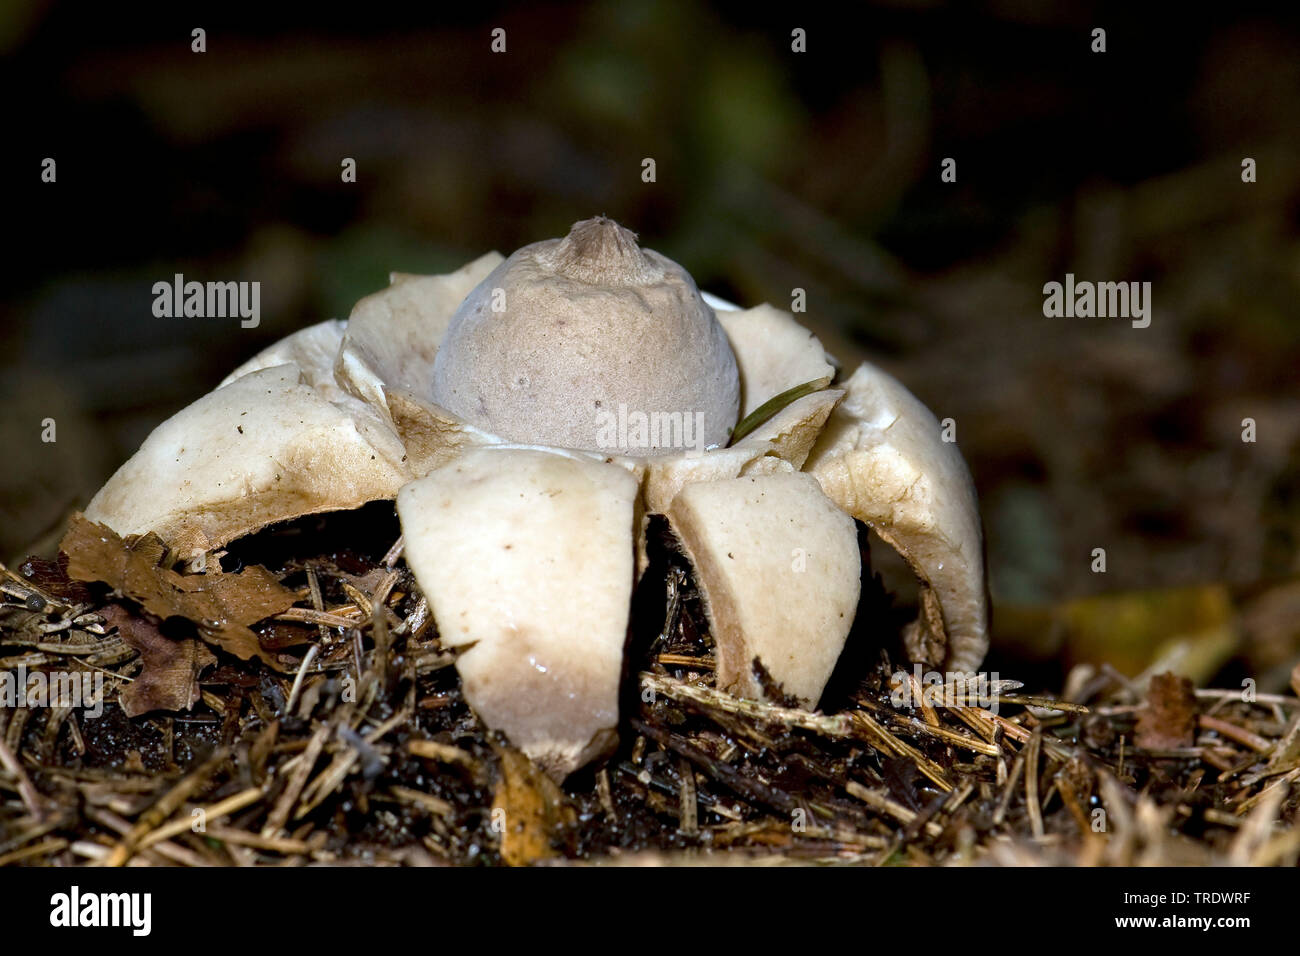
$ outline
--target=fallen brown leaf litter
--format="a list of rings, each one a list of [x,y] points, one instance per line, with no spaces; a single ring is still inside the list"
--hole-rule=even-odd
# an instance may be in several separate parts
[[[626,693],[621,749],[606,762],[557,785],[475,719],[413,578],[403,564],[391,505],[303,519],[236,543],[199,566],[175,561],[156,538],[121,540],[104,528],[74,518],[58,562],[32,559],[0,581],[0,864],[220,865],[771,861],[941,865],[967,863],[1295,865],[1300,854],[1296,780],[1300,775],[1300,698],[1194,688],[1169,674],[1141,686],[1106,668],[1076,668],[1059,698],[1015,693],[1018,683],[999,681],[988,706],[941,706],[905,671],[913,707],[900,702],[887,654],[862,650],[896,643],[899,617],[876,580],[867,580],[860,623],[819,712],[732,697],[713,689],[711,645],[688,568],[663,541],[637,593],[629,659],[640,663]],[[29,695],[34,674],[84,676],[92,695],[73,708]],[[774,701],[782,698],[761,669],[755,673]]]

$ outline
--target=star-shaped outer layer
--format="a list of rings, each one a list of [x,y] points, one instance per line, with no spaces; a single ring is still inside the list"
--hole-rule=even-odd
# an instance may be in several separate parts
[[[834,371],[817,339],[789,314],[766,305],[742,311],[709,296],[740,369],[742,420],[775,396],[811,382],[814,388],[727,448],[643,458],[508,443],[430,403],[435,355],[455,309],[503,259],[492,252],[445,276],[392,275],[389,288],[360,300],[347,322],[330,320],[289,335],[237,369],[214,390],[160,425],[90,502],[85,515],[123,535],[156,532],[181,555],[209,551],[274,522],[395,498],[404,533],[406,559],[429,601],[443,643],[463,649],[457,663],[467,698],[488,726],[503,732],[557,779],[606,751],[615,740],[619,688],[633,584],[644,568],[646,516],[665,514],[694,568],[717,646],[717,686],[747,696],[762,696],[755,658],[789,695],[815,707],[852,623],[859,596],[860,565],[854,518],[865,522],[903,555],[922,582],[923,613],[908,635],[911,656],[954,670],[974,670],[988,647],[980,525],[971,478],[955,445],[943,441],[934,415],[896,380],[868,363],[832,387]]]

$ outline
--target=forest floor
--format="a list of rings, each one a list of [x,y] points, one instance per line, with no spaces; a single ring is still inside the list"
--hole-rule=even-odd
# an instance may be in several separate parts
[[[1300,855],[1300,698],[1233,688],[1200,690],[1170,673],[1132,680],[1110,667],[1076,666],[1061,687],[1025,686],[999,676],[978,696],[922,685],[908,667],[891,665],[907,613],[867,570],[857,626],[818,712],[735,698],[714,689],[712,643],[687,564],[662,540],[638,589],[618,751],[558,785],[479,722],[464,700],[452,653],[441,646],[426,603],[402,559],[391,505],[382,502],[357,512],[302,519],[237,542],[204,571],[173,570],[157,538],[126,540],[75,517],[58,561],[34,558],[5,575],[0,623],[0,697],[23,683],[27,698],[0,709],[0,864],[69,865],[482,864],[556,862],[1134,865],[1294,865]],[[35,673],[78,674],[87,693],[81,701],[41,699]],[[214,611],[194,595],[214,598],[239,612]]]

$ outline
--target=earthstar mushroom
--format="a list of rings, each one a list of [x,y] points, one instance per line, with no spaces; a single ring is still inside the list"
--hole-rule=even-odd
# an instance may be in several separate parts
[[[907,637],[915,659],[964,671],[978,667],[989,642],[980,531],[973,484],[955,445],[943,442],[935,416],[896,380],[868,363],[840,382],[819,341],[788,313],[766,305],[743,311],[701,294],[682,266],[637,244],[635,235],[600,216],[574,225],[566,237],[528,245],[504,259],[494,252],[442,277],[393,275],[389,288],[360,300],[347,322],[331,320],[290,335],[245,363],[213,391],[160,425],[89,503],[85,516],[125,535],[154,531],[181,554],[212,550],[274,522],[395,499],[409,565],[427,598],[443,644],[461,650],[457,662],[467,700],[488,726],[501,731],[557,780],[608,751],[617,739],[619,690],[632,589],[644,569],[647,516],[665,514],[699,583],[716,644],[718,686],[739,695],[764,695],[761,673],[806,707],[816,706],[854,620],[860,569],[855,518],[901,552],[924,584],[922,618]],[[623,414],[663,426],[645,443],[608,442],[609,415]]]

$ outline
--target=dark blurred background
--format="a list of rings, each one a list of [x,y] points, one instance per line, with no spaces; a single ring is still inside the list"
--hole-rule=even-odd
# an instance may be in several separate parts
[[[241,360],[290,330],[348,312],[355,299],[386,284],[388,271],[443,272],[481,254],[563,234],[572,221],[604,212],[691,270],[702,287],[742,303],[789,305],[793,287],[807,290],[808,321],[846,366],[868,356],[897,374],[942,417],[952,417],[981,494],[1001,647],[1018,661],[1107,659],[1132,672],[1175,654],[1198,677],[1262,674],[1274,686],[1295,660],[1300,622],[1300,27],[1251,4],[1199,5],[1175,14],[1156,5],[1018,1],[857,3],[851,8],[645,0],[607,4],[344,6],[63,4],[7,0],[0,7],[6,146],[0,517],[0,556],[54,547],[61,524],[161,420],[211,388]],[[1153,323],[1145,330],[1118,319],[1045,319],[1041,287],[1069,272],[1082,279],[1153,282]],[[154,318],[151,285],[180,271],[190,280],[260,280],[262,321]],[[957,159],[957,183],[940,182],[942,158]],[[57,160],[57,183],[39,181],[44,157]],[[1241,182],[1242,158],[1257,160],[1258,182]],[[492,28],[506,29],[506,53],[490,52]],[[1092,28],[1106,29],[1106,53],[1090,52]],[[341,182],[342,158],[357,160],[357,182]],[[806,29],[807,53],[791,52],[792,29]],[[191,52],[193,28],[205,28],[207,53]],[[643,158],[656,159],[657,182],[642,182]],[[1092,571],[1093,548],[1106,549],[1107,573]],[[1245,417],[1257,421],[1257,442],[1240,440]],[[57,421],[57,442],[40,441],[45,418]]]

